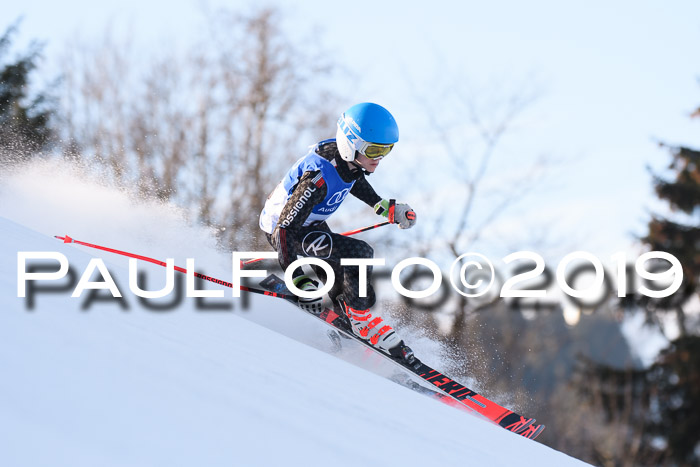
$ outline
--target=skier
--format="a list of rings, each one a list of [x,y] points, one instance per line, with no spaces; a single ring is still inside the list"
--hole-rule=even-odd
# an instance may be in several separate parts
[[[367,267],[366,296],[360,297],[360,283],[359,266],[340,266],[341,258],[373,258],[374,252],[369,243],[332,232],[325,220],[337,210],[349,193],[373,208],[376,214],[383,216],[403,230],[413,227],[416,221],[416,214],[408,205],[380,197],[365,178],[376,170],[381,160],[389,154],[399,137],[398,126],[389,111],[376,103],[360,103],[349,108],[338,120],[336,138],[324,140],[311,147],[310,151],[293,165],[267,199],[260,217],[260,226],[277,252],[280,264],[284,271],[299,256],[315,257],[325,260],[333,269],[337,281],[328,294],[340,316],[346,316],[353,334],[396,357],[410,361],[414,359],[412,350],[407,347],[394,330],[379,317],[370,313],[370,308],[376,303],[375,293],[370,283],[371,267]],[[319,283],[297,268],[293,274],[293,283],[302,291],[318,291]],[[323,311],[322,298],[308,299],[299,297],[299,306],[315,314]],[[327,279],[321,268],[313,268],[322,283]]]

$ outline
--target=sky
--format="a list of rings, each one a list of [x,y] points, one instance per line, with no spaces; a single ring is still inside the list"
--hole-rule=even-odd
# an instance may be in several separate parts
[[[688,117],[700,104],[700,19],[700,2],[604,1],[582,2],[533,1],[455,2],[396,2],[360,1],[339,3],[313,0],[280,2],[288,31],[295,39],[316,41],[338,62],[356,73],[353,83],[339,83],[339,93],[348,97],[348,106],[358,101],[378,101],[391,110],[401,127],[401,142],[382,168],[389,176],[372,179],[379,192],[394,190],[401,185],[390,176],[401,164],[422,169],[434,163],[436,142],[416,95],[440,109],[460,115],[440,93],[448,86],[469,90],[488,107],[488,95],[513,93],[525,86],[536,90],[539,96],[527,109],[497,155],[499,171],[487,174],[487,185],[503,185],[503,172],[520,172],[542,153],[565,161],[523,204],[516,205],[495,227],[493,240],[506,244],[516,230],[545,231],[555,243],[561,236],[570,239],[562,248],[585,249],[605,257],[632,247],[635,234],[642,234],[650,211],[662,207],[654,198],[647,166],[659,170],[668,163],[668,152],[658,148],[654,141],[700,146],[699,122]],[[4,25],[23,14],[21,40],[36,38],[47,41],[47,70],[56,65],[65,42],[98,40],[108,26],[146,47],[156,45],[183,46],[205,28],[201,5],[247,8],[252,2],[224,1],[104,1],[70,0],[55,2],[26,1],[3,4]],[[399,194],[427,219],[440,204],[429,204],[404,192]],[[481,202],[479,209],[488,212],[488,202]],[[460,180],[447,180],[447,189]]]

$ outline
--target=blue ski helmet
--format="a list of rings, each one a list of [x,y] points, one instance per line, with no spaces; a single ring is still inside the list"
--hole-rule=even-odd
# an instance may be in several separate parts
[[[354,160],[357,150],[364,154],[367,147],[375,145],[386,146],[385,153],[375,157],[382,157],[388,153],[399,138],[399,130],[394,118],[388,110],[376,103],[360,103],[351,107],[341,115],[338,121],[338,128],[336,136],[337,145],[342,159],[350,162]]]

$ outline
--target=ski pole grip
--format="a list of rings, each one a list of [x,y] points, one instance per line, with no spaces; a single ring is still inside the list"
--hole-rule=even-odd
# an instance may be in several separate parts
[[[395,208],[396,200],[394,199],[390,199],[389,202],[388,214],[387,217],[390,223],[396,223],[395,220]]]

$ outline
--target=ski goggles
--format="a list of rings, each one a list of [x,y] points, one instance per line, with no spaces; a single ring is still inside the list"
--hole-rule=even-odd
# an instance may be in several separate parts
[[[362,141],[362,142],[357,149],[360,153],[364,155],[370,159],[379,159],[384,157],[389,154],[395,144],[386,144],[388,145],[374,143],[370,143]]]
[[[392,149],[394,145],[393,143],[387,144],[371,143],[364,140],[351,129],[343,114],[338,121],[338,127],[343,132],[351,147],[368,158],[375,160],[385,157]]]

